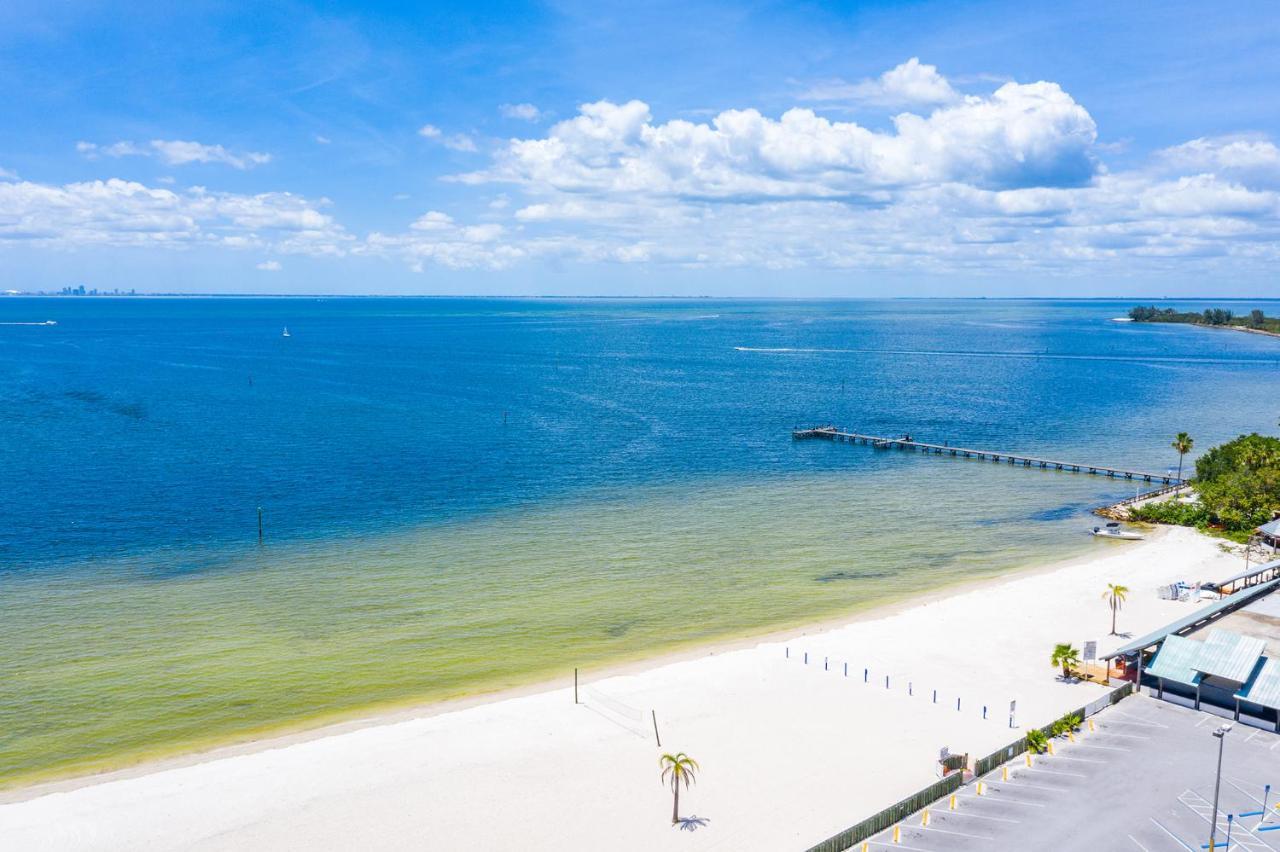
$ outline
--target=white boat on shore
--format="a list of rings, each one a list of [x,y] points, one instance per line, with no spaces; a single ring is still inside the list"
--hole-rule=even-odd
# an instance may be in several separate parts
[[[1139,533],[1128,530],[1122,529],[1118,522],[1111,522],[1103,526],[1095,526],[1092,530],[1092,535],[1096,537],[1123,540],[1143,540],[1144,536]]]

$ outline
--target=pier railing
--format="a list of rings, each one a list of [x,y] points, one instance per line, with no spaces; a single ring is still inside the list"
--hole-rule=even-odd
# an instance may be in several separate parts
[[[898,437],[884,437],[843,430],[835,426],[821,426],[813,428],[793,430],[793,438],[797,440],[815,438],[871,445],[878,449],[894,449],[920,451],[930,454],[979,459],[1019,466],[1108,476],[1112,478],[1139,479],[1149,482],[1159,482],[1172,486],[1183,486],[1187,481],[1171,475],[1037,457],[1014,452],[979,449],[917,441],[908,436]]]

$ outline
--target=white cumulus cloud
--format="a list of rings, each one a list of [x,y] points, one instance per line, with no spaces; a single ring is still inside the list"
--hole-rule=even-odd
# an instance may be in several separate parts
[[[258,270],[274,272],[282,270],[282,265],[279,261],[273,260],[269,260],[255,264]]]
[[[505,118],[515,119],[532,122],[536,122],[542,117],[542,113],[536,105],[529,103],[521,103],[517,104],[504,104],[499,107],[500,113]]]
[[[803,101],[845,101],[897,107],[908,106],[933,106],[952,103],[960,99],[960,95],[935,66],[921,63],[917,57],[912,58],[876,78],[853,83],[838,79],[825,80],[812,85],[799,95]]]
[[[419,129],[418,134],[423,137],[437,142],[450,150],[466,152],[473,152],[477,150],[476,142],[469,136],[462,133],[446,134],[437,126],[430,124],[426,124]]]

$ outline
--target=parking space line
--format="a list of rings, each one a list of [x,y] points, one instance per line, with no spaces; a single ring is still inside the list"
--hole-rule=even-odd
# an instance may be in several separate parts
[[[1068,760],[1080,762],[1084,762],[1098,764],[1106,764],[1108,761],[1087,758],[1075,757],[1060,753],[1054,756],[1059,760]]]
[[[895,844],[885,841],[872,840],[868,843],[875,846],[883,846],[892,849],[910,850],[908,852],[929,852],[929,850],[925,850],[919,847],[915,847],[903,844]]]
[[[1104,746],[1086,743],[1078,743],[1073,746],[1073,748],[1087,748],[1112,751],[1125,752],[1130,752],[1134,749],[1129,748],[1110,746]]]
[[[1115,732],[1110,732],[1106,732],[1108,736],[1115,737],[1148,741],[1153,737],[1140,735],[1126,734]]]
[[[1068,772],[1062,771],[1042,769],[1035,767],[1024,767],[1019,769],[1019,772],[1038,772],[1048,774],[1081,778],[1086,778],[1087,776],[1081,773]]]
[[[911,827],[914,830],[921,830],[931,832],[936,832],[968,838],[989,841],[994,840],[994,837],[969,834],[963,832],[951,831],[930,826],[922,826],[916,825]]]
[[[1143,852],[1151,852],[1140,843],[1131,835],[1127,835],[1128,839],[1129,839]]]
[[[1042,790],[1057,794],[1069,792],[1071,788],[1065,787],[1058,787],[1043,785],[1020,781],[1015,782],[1011,781],[1009,782],[987,782],[987,785],[992,787],[1001,786],[1009,786],[1016,790],[1019,788]]]
[[[944,814],[940,813],[938,819],[948,818],[952,816],[962,816],[1012,824],[1020,824],[1019,820],[988,816],[980,814],[971,813],[957,809],[953,811],[949,810]]]
[[[1171,831],[1153,817],[1149,820],[1183,847],[1191,852],[1196,852],[1193,848],[1171,832]]]

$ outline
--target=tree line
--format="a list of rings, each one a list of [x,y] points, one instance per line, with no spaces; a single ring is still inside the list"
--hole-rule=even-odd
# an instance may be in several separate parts
[[[1237,317],[1230,309],[1212,308],[1206,309],[1202,312],[1180,312],[1170,308],[1159,308],[1155,306],[1136,306],[1129,311],[1129,318],[1136,322],[1151,322],[1180,323],[1229,327],[1240,327],[1280,332],[1280,318],[1267,317],[1261,309],[1252,309],[1248,315]]]

